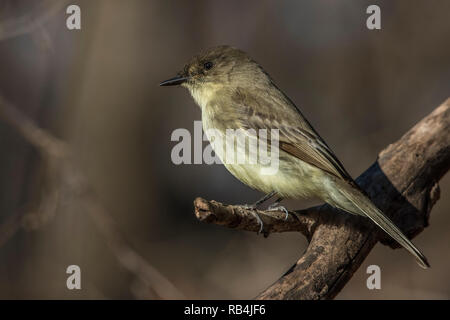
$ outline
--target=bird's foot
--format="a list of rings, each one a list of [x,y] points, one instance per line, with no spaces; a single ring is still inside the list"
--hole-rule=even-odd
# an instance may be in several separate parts
[[[258,222],[260,226],[260,228],[257,233],[258,235],[262,233],[263,233],[264,229],[264,225],[262,220],[256,211],[257,210],[253,210],[251,211],[254,216]],[[264,234],[266,234],[265,231]]]
[[[285,220],[287,220],[289,216],[289,212],[288,211],[284,206],[280,206],[279,203],[275,203],[271,205],[267,208],[267,211],[281,211],[285,213]]]
[[[260,226],[259,230],[257,232],[258,235],[262,233],[263,233],[266,238],[268,234],[264,230],[264,224],[257,212],[257,204],[253,204],[249,205],[250,204],[245,204],[240,206],[241,207],[247,210],[250,210]]]
[[[244,204],[239,206],[241,207],[248,210],[256,210],[257,206],[256,204]]]

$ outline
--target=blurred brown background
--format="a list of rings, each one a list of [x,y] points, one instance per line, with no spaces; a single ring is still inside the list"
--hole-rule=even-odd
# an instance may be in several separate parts
[[[193,133],[193,120],[200,120],[200,112],[186,90],[179,88],[160,88],[157,83],[174,75],[192,55],[214,45],[229,44],[243,49],[262,64],[280,86],[302,110],[344,163],[355,178],[374,161],[378,153],[450,96],[450,1],[332,1],[121,1],[117,0],[71,1],[81,7],[82,30],[67,31],[64,1],[30,1],[2,0],[0,6],[0,94],[42,127],[69,143],[81,168],[128,243],[179,290],[185,298],[199,299],[251,298],[273,282],[293,264],[306,247],[306,240],[299,234],[273,234],[267,239],[253,234],[200,223],[193,216],[193,199],[198,196],[230,203],[250,203],[262,196],[240,183],[220,165],[173,165],[170,156],[174,142],[170,141],[172,130],[185,127]],[[54,215],[36,229],[21,228],[0,247],[0,299],[28,298],[131,298],[151,298],[152,294],[135,276],[121,265],[86,212],[66,198]],[[421,270],[405,250],[392,250],[379,244],[337,298],[344,299],[450,299],[450,216],[449,175],[441,181],[441,199],[432,211],[429,227],[414,241],[425,252],[432,266],[430,270]],[[32,207],[46,191],[41,158],[17,132],[0,119],[0,224],[19,211]],[[69,291],[66,287],[66,267],[72,264],[80,265],[82,273],[82,290]],[[381,8],[382,30],[372,32],[366,28],[366,7],[377,3]],[[371,263],[381,266],[381,290],[368,290],[366,269]],[[285,205],[293,209],[312,205],[305,201],[286,201]],[[20,25],[33,23],[29,31],[21,33]]]

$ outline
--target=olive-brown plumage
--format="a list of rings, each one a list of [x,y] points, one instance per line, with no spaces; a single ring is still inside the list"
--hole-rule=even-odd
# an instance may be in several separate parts
[[[415,256],[419,264],[425,268],[429,266],[424,256],[395,225],[392,221],[383,214],[359,188],[330,148],[310,124],[293,102],[276,86],[271,78],[263,69],[243,51],[229,46],[218,46],[192,58],[175,78],[165,81],[160,85],[181,85],[187,88],[201,109],[203,127],[216,153],[230,172],[242,182],[265,193],[277,193],[280,197],[297,198],[319,198],[333,206],[353,214],[363,215],[369,218]],[[263,174],[264,165],[259,163],[230,163],[226,161],[229,151],[223,148],[227,129],[264,130],[276,129],[278,133],[279,151],[279,167],[275,174]],[[239,146],[233,153],[249,153],[248,149]],[[207,133],[214,129],[215,135]]]

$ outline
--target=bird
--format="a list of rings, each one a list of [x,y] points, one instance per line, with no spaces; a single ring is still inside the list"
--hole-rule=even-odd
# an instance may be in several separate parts
[[[306,118],[301,111],[287,95],[281,91],[267,72],[245,52],[232,46],[223,45],[210,48],[191,58],[176,76],[160,83],[160,87],[179,85],[188,89],[192,97],[201,110],[202,125],[214,151],[231,174],[250,187],[266,194],[263,198],[250,207],[254,207],[277,195],[276,205],[283,199],[318,198],[332,206],[351,214],[367,217],[415,257],[419,265],[425,269],[430,266],[426,258],[393,222],[378,208],[352,178],[335,154]],[[247,147],[239,146],[233,151],[223,148],[226,138],[226,133],[228,129],[258,132],[263,129],[277,132],[278,154],[278,166],[275,174],[264,174],[262,169],[268,166],[260,163],[237,163],[233,161],[226,162],[227,156],[243,153],[250,155]]]

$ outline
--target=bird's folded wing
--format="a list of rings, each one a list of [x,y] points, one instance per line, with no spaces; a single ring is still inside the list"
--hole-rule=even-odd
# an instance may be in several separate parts
[[[233,99],[236,104],[234,107],[241,114],[240,123],[240,127],[246,129],[254,129],[257,133],[259,129],[267,129],[269,135],[271,129],[278,129],[279,137],[279,149],[311,165],[321,169],[335,176],[354,184],[353,180],[332,151],[318,134],[314,130],[295,106],[287,106],[284,104],[280,109],[273,105],[276,101],[262,98],[258,95],[258,99],[252,98],[247,92],[243,95],[241,91],[238,96]]]

